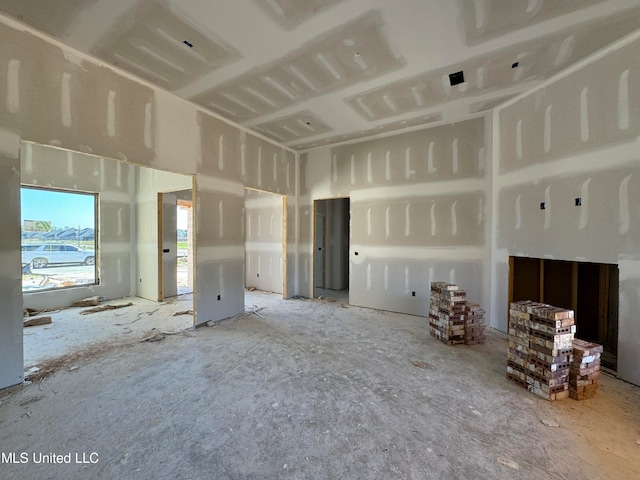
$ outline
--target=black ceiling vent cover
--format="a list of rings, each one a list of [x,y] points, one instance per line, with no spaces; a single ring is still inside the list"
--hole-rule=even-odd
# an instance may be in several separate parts
[[[464,75],[463,71],[460,71],[450,74],[449,73],[449,77],[451,86],[454,86],[459,84],[464,83]]]

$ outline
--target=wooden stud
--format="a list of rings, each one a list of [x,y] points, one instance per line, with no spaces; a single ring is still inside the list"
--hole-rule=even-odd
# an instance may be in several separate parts
[[[543,259],[539,259],[540,274],[539,277],[539,301],[540,303],[544,303],[544,261]]]
[[[510,325],[510,306],[513,301],[513,296],[515,273],[515,257],[509,255],[509,264],[508,293],[507,316],[508,323],[507,328],[508,332]]]
[[[283,212],[282,231],[282,266],[283,264],[282,279],[283,283],[282,288],[283,294],[283,299],[287,299],[287,212],[286,195],[282,195]]]
[[[193,323],[194,327],[198,326],[197,321],[197,287],[196,283],[197,275],[196,276],[197,267],[196,254],[197,256],[196,241],[196,235],[197,227],[196,223],[197,215],[196,217],[197,194],[197,181],[196,176],[192,176],[192,193],[191,222],[192,262],[192,277],[193,293],[192,297]]]
[[[609,265],[605,264],[600,264],[599,275],[599,295],[598,338],[598,342],[602,344],[606,342],[608,326],[608,312],[609,290]]]
[[[575,318],[578,318],[578,278],[579,266],[578,262],[573,261],[572,264],[572,275],[571,279],[572,283],[571,296],[571,307],[574,312]]]

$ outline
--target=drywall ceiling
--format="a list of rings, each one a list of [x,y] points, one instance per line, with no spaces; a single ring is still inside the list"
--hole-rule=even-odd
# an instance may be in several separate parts
[[[457,121],[489,109],[640,27],[640,5],[638,0],[157,0],[0,0],[1,10],[75,48],[91,54],[292,148],[305,149],[425,124]]]

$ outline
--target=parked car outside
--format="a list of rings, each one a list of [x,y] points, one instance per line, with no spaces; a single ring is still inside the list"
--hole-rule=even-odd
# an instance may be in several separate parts
[[[85,250],[76,246],[68,244],[45,243],[43,244],[22,244],[22,265],[30,264],[32,268],[43,268],[48,265],[65,264],[73,263],[78,264],[91,265],[95,265],[95,252],[90,250]]]

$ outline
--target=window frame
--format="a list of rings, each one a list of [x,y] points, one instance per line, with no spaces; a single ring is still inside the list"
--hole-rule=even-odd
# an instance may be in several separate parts
[[[78,229],[78,232],[88,228],[92,228],[94,235],[91,248],[86,251],[93,251],[93,265],[89,264],[81,264],[84,266],[91,266],[93,270],[93,277],[92,281],[85,283],[78,283],[71,285],[54,285],[50,287],[36,288],[25,288],[24,278],[25,272],[31,272],[31,268],[32,262],[25,263],[21,263],[23,271],[22,295],[43,292],[50,292],[69,289],[85,287],[94,287],[100,285],[100,277],[99,273],[100,267],[99,257],[100,253],[99,240],[99,217],[100,196],[99,192],[86,191],[26,184],[21,184],[21,210],[23,210],[22,197],[23,190],[39,190],[39,191],[73,195],[88,197],[92,199],[93,209],[93,223],[90,227],[86,226]],[[68,245],[78,248],[77,252],[85,250],[80,246],[72,243],[66,243],[70,240],[59,239],[49,240],[44,238],[37,241],[37,245],[45,245],[43,251],[62,254],[63,256],[66,252],[75,253],[70,249],[64,248]],[[37,250],[38,246],[34,249],[24,248],[34,245],[34,243],[24,243],[25,239],[23,236],[26,218],[21,217],[21,254]],[[51,264],[58,266],[67,266],[66,262],[58,264]],[[72,262],[67,265],[80,265],[80,262]],[[54,250],[52,246],[60,246],[61,248]],[[52,225],[61,229],[61,226]],[[80,239],[76,239],[75,242],[80,242]]]

